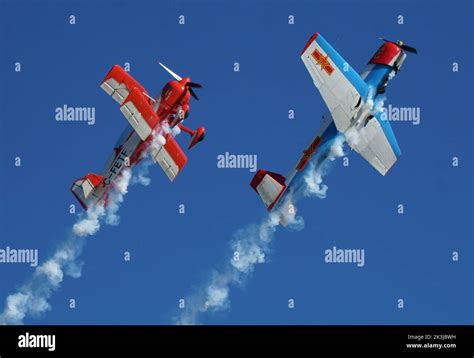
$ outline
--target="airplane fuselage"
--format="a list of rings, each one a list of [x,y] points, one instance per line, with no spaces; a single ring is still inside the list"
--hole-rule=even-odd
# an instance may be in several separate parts
[[[91,195],[90,203],[96,203],[103,199],[107,204],[107,193],[118,179],[122,171],[127,167],[131,169],[142,160],[146,157],[146,150],[154,137],[150,135],[144,142],[129,124],[127,125],[116,143],[112,154],[107,162],[102,174],[103,180]],[[162,126],[164,121],[171,127],[182,121],[185,116],[178,117],[180,110],[189,111],[189,94],[182,82],[174,81],[170,81],[165,86],[160,94],[156,97],[155,101],[158,105],[155,110],[159,118],[159,123],[157,127]]]

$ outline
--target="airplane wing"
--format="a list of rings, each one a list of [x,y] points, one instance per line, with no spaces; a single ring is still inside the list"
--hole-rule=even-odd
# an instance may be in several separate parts
[[[309,41],[302,53],[301,57],[314,82],[329,110],[339,131],[344,133],[351,126],[351,120],[362,101],[366,99],[368,92],[368,87],[358,74],[331,46],[320,34],[316,33]]]
[[[100,87],[116,101],[117,101],[121,106],[125,99],[130,93],[134,88],[138,88],[139,91],[147,93],[143,86],[142,86],[126,71],[118,65],[114,65],[100,85]]]
[[[120,110],[141,140],[146,141],[152,132],[160,128],[159,125],[160,119],[151,105],[147,92],[132,76],[119,66],[115,64],[101,84],[101,88],[114,98],[120,105]],[[177,143],[171,134],[163,134],[166,143],[151,149],[150,154],[155,163],[159,164],[170,180],[173,181],[187,162],[187,157]],[[125,142],[124,146],[134,137],[132,136]]]
[[[352,141],[348,138],[348,144],[362,156],[384,176],[401,154],[398,145],[388,122],[381,120],[380,115],[373,114],[369,109],[364,109],[360,106],[368,107],[365,103],[369,94],[369,88],[359,75],[337,52],[320,34],[316,33],[308,42],[301,55],[303,61],[323,99],[329,109],[337,129],[348,137],[348,131],[354,128],[354,118],[363,116],[364,127],[356,132],[357,141]]]
[[[372,165],[380,174],[385,175],[396,162],[401,153],[395,138],[392,133],[394,143],[393,147],[382,126],[384,122],[377,113],[375,116],[370,116],[370,119],[366,122],[365,126],[360,129],[356,135],[354,141],[348,141],[349,146],[358,153]]]
[[[187,162],[187,158],[185,154],[182,150],[179,145],[170,133],[165,135],[166,144],[156,147],[158,148],[152,148],[150,154],[155,163],[159,164],[165,173],[172,182]]]
[[[153,109],[147,96],[147,92],[135,79],[119,66],[115,64],[101,84],[100,87],[122,106],[119,108],[127,120],[143,141],[146,140],[159,123],[159,118]]]

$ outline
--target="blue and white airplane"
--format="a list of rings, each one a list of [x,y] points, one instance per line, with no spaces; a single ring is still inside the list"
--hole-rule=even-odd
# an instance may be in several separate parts
[[[400,41],[394,42],[382,38],[383,43],[362,72],[359,75],[319,33],[315,33],[307,43],[301,54],[301,58],[328,108],[330,113],[324,116],[318,132],[288,177],[264,170],[258,170],[250,184],[259,195],[270,212],[280,204],[285,202],[284,197],[291,192],[291,188],[301,182],[298,178],[304,176],[305,168],[315,154],[321,154],[315,160],[324,160],[326,154],[320,152],[327,151],[327,145],[340,133],[344,134],[348,145],[370,163],[377,170],[384,176],[402,154],[389,122],[383,116],[382,108],[377,108],[378,96],[384,93],[388,83],[399,71],[406,57],[406,52],[418,53],[415,49]]]

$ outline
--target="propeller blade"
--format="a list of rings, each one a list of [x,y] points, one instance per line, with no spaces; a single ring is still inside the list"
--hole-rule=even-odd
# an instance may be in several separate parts
[[[416,54],[417,54],[417,50],[414,48],[406,45],[402,45],[401,48],[406,51],[409,52]]]
[[[397,41],[393,41],[383,38],[384,37],[379,37],[379,39],[385,42],[388,42],[396,44],[398,46],[404,50],[412,53],[417,54],[417,50],[413,47],[406,45],[402,43],[401,45],[398,43],[401,43]]]
[[[175,80],[180,81],[182,80],[182,78],[167,67],[160,62],[158,63],[172,76]]]
[[[190,87],[195,88],[202,88],[202,85],[198,83],[192,82],[188,82],[188,84],[186,84]]]
[[[191,87],[188,87],[188,89],[193,98],[195,98],[196,100],[200,100],[199,99],[194,91]]]

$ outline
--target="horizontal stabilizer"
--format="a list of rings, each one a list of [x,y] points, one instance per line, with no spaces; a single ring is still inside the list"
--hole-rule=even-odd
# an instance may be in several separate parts
[[[267,208],[268,211],[272,210],[282,195],[286,188],[285,177],[279,174],[271,172],[264,170],[259,170],[256,174],[252,180],[250,184],[259,195]]]
[[[104,178],[100,175],[89,173],[83,178],[78,179],[72,184],[71,191],[77,199],[83,208],[87,210],[88,204],[93,198],[93,194],[102,182]]]

